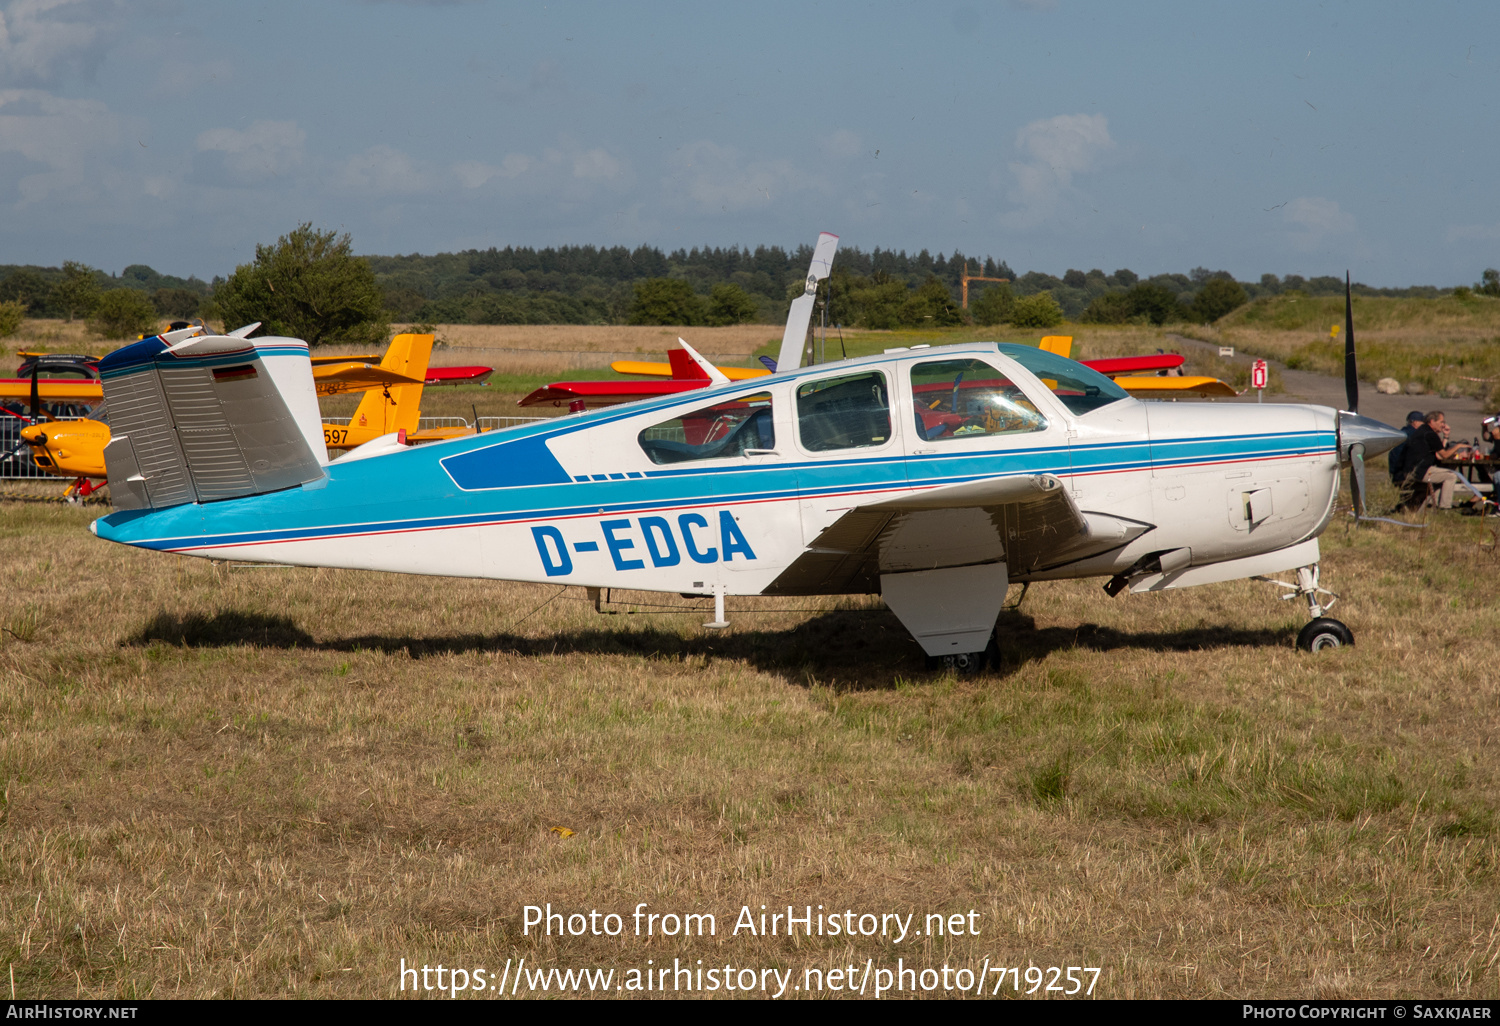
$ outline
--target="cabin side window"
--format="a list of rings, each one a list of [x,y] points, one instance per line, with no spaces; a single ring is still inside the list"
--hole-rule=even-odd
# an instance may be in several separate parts
[[[796,394],[799,437],[803,448],[812,453],[884,445],[891,437],[889,390],[886,376],[879,371],[816,380],[799,386]]]
[[[739,457],[757,450],[765,451],[775,449],[775,439],[771,395],[763,392],[726,400],[711,406],[701,408],[649,427],[640,432],[638,440],[643,451],[655,464],[670,464],[711,459]]]
[[[1003,373],[985,362],[973,359],[955,359],[919,363],[911,368],[911,382],[915,412],[915,427],[918,437],[927,441],[1041,431],[1047,427],[1047,421],[1021,389]]]

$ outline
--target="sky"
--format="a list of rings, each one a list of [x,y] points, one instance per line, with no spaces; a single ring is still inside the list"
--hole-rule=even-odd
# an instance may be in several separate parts
[[[359,254],[430,253],[510,245],[799,246],[830,230],[850,246],[995,256],[1019,272],[1130,268],[1143,275],[1206,266],[1252,281],[1264,274],[1344,274],[1376,286],[1471,284],[1500,258],[1500,5],[1490,0],[1193,2],[1033,0],[743,4],[349,0],[0,0],[0,262],[54,265],[71,258],[115,273],[137,262],[180,276],[226,274],[303,221],[349,234]]]

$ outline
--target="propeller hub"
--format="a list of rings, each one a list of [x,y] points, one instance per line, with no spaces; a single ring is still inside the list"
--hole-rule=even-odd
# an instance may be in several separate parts
[[[1403,431],[1376,420],[1346,411],[1340,411],[1338,415],[1338,444],[1340,461],[1347,463],[1350,459],[1350,447],[1357,444],[1363,446],[1363,454],[1366,459],[1389,451],[1407,440]]]

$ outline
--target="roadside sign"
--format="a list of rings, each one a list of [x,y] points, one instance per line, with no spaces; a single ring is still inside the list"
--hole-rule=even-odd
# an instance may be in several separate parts
[[[1219,356],[1222,358],[1233,358],[1235,350],[1233,346],[1219,346]]]
[[[1258,389],[1263,389],[1266,387],[1268,378],[1268,369],[1266,361],[1262,359],[1257,359],[1254,363],[1252,369],[1251,380],[1252,386]]]

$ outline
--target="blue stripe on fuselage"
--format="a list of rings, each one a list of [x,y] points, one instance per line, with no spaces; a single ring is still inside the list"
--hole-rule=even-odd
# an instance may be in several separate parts
[[[569,418],[564,425],[542,423],[506,431],[503,442],[480,436],[327,468],[328,483],[316,489],[294,489],[214,503],[115,513],[100,520],[99,537],[153,549],[201,549],[379,533],[434,530],[478,525],[715,505],[719,506],[819,496],[829,498],[916,487],[933,487],[1004,475],[1046,473],[1064,477],[1252,460],[1333,454],[1336,440],[1333,431],[1305,431],[1252,436],[1225,436],[954,453],[751,464],[649,471],[643,479],[561,483],[469,491],[459,488],[439,463],[469,452],[545,435],[560,434],[599,424],[594,417]]]

